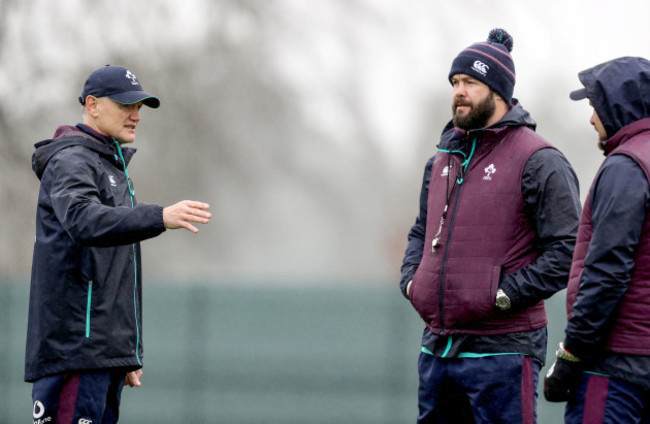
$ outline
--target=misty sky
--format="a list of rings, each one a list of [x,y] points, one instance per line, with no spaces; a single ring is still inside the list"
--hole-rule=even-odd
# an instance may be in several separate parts
[[[376,144],[383,152],[380,176],[395,182],[394,193],[383,187],[366,191],[382,206],[381,192],[402,217],[389,223],[376,222],[377,230],[358,235],[361,245],[381,246],[381,240],[368,244],[366,239],[390,230],[395,232],[394,264],[371,252],[366,254],[367,270],[380,263],[394,274],[408,227],[413,217],[423,167],[451,113],[448,73],[451,62],[460,51],[474,42],[484,41],[492,27],[504,27],[513,37],[517,80],[514,95],[539,123],[537,131],[565,152],[577,171],[583,197],[603,157],[596,147],[596,134],[588,123],[591,112],[588,102],[570,102],[568,92],[579,87],[577,72],[607,60],[626,55],[649,57],[650,2],[638,0],[602,1],[574,0],[465,0],[313,0],[189,0],[182,2],[162,0],[146,3],[116,0],[108,4],[99,0],[33,0],[28,3],[15,0],[0,0],[0,96],[3,116],[10,125],[20,122],[21,140],[11,140],[13,149],[21,151],[27,173],[33,142],[49,136],[58,124],[78,122],[82,113],[76,100],[83,80],[90,71],[116,57],[125,65],[145,63],[161,75],[139,74],[146,90],[163,96],[161,112],[169,121],[195,106],[189,99],[202,98],[210,105],[219,93],[203,92],[202,80],[215,62],[233,57],[252,59],[253,72],[263,81],[266,70],[282,85],[280,94],[296,104],[298,126],[319,137],[301,137],[302,157],[321,160],[314,139],[342,146],[346,162],[355,164],[354,174],[344,183],[337,182],[334,170],[324,167],[322,179],[336,185],[331,192],[357,198],[348,181],[353,180],[365,188],[356,169],[368,169],[363,160]],[[185,73],[177,79],[169,65],[179,52],[202,51],[217,42],[242,53],[214,57],[186,56],[205,63],[182,63],[175,65]],[[342,244],[334,235],[341,233],[338,220],[334,229],[327,228],[309,238],[315,249]],[[15,221],[31,221],[33,202],[31,188],[21,190],[23,202]],[[25,242],[15,256],[28,259],[31,249]],[[153,145],[146,124],[141,131],[145,147]],[[270,258],[268,267],[284,273],[287,267]],[[234,100],[257,99],[254,87]],[[210,265],[204,256],[195,255],[195,263]],[[355,228],[351,212],[342,215]],[[297,202],[296,192],[288,191],[287,197]],[[283,221],[286,212],[279,209],[275,212]],[[165,250],[169,246],[162,242],[153,245]],[[212,244],[200,254],[210,256]],[[181,90],[169,90],[170,80]],[[320,204],[296,188],[307,200]],[[305,228],[320,228],[306,221]],[[178,93],[175,98],[164,97],[170,92]],[[291,256],[278,249],[278,257]],[[299,272],[312,272],[307,264]],[[219,239],[217,235],[207,234],[206,239]],[[243,121],[252,108],[243,110]],[[354,202],[347,206],[357,214]],[[296,225],[287,218],[286,225]]]

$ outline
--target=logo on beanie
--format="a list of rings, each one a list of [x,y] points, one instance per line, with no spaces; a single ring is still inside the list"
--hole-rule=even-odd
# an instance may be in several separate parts
[[[471,68],[483,76],[487,76],[486,75],[489,69],[489,66],[482,62],[476,59]]]

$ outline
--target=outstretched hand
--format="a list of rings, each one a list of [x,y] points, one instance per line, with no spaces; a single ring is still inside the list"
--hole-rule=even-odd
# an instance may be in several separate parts
[[[211,214],[207,210],[211,207],[207,204],[202,202],[188,200],[184,200],[173,205],[163,208],[163,219],[165,227],[169,229],[175,229],[184,228],[194,233],[198,233],[198,229],[190,223],[197,223],[206,224],[210,222]]]

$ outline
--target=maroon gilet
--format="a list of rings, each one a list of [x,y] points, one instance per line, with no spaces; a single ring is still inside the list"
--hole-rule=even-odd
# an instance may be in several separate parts
[[[616,353],[650,356],[650,282],[650,218],[646,215],[635,259],[635,263],[627,289],[615,313],[613,326],[607,338],[605,349]],[[623,154],[634,160],[644,172],[650,182],[650,119],[645,119],[631,124],[620,131],[609,142],[613,141],[618,144],[609,154]],[[582,212],[567,291],[567,310],[569,318],[572,313],[572,306],[575,302],[582,273],[584,269],[584,261],[593,232],[592,211],[592,185]]]
[[[543,301],[518,313],[504,313],[495,308],[495,299],[501,278],[533,262],[541,254],[535,247],[536,234],[526,213],[522,193],[522,176],[525,165],[532,154],[541,149],[553,147],[528,127],[506,127],[495,131],[488,131],[476,148],[461,184],[453,184],[463,159],[458,155],[439,151],[435,156],[432,167],[429,189],[425,244],[421,262],[409,288],[409,298],[428,328],[435,334],[503,334],[537,329],[546,326],[547,320]],[[448,212],[440,234],[439,247],[433,253],[432,242],[438,231],[447,196],[449,200]],[[449,196],[447,192],[447,176],[449,176]]]

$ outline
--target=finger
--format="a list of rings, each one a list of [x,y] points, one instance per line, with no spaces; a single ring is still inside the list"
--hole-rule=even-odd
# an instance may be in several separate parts
[[[210,206],[209,204],[197,201],[186,201],[186,204],[191,207],[194,208],[204,210],[206,210],[210,208]]]
[[[199,231],[196,227],[192,225],[188,222],[184,222],[183,227],[184,228],[193,233],[198,233]]]
[[[184,221],[189,222],[208,223],[212,217],[211,213],[198,209],[192,209],[187,211],[182,215],[181,219]]]
[[[139,387],[141,386],[140,377],[143,371],[139,370],[137,371],[127,373],[125,380],[125,386],[134,387]]]
[[[203,210],[194,209],[187,212],[194,218],[198,218],[204,220],[208,220],[212,217],[211,213],[203,211]]]
[[[140,387],[141,385],[141,383],[138,374],[135,372],[129,374],[130,379],[131,387]]]
[[[195,216],[191,216],[193,217],[189,217],[187,221],[190,222],[194,222],[199,223],[206,224],[210,222],[210,217],[205,217]]]
[[[125,376],[124,386],[127,387],[134,387],[133,383],[129,374],[127,374],[126,378]]]

